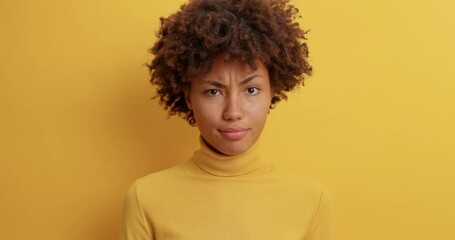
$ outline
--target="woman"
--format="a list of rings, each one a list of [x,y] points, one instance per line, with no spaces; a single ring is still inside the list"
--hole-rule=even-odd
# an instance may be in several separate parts
[[[178,114],[200,130],[200,149],[188,160],[174,167],[138,179],[129,189],[125,198],[122,240],[169,239],[230,239],[286,239],[332,239],[331,223],[332,219],[330,194],[321,184],[307,178],[282,171],[274,167],[273,162],[281,160],[261,155],[259,139],[269,111],[275,104],[286,97],[286,92],[303,83],[304,75],[311,75],[311,68],[307,61],[308,49],[304,42],[306,32],[300,29],[295,19],[299,11],[285,0],[192,0],[169,18],[162,18],[158,39],[151,51],[155,57],[149,66],[152,75],[151,82],[157,86],[160,101],[171,115]]]

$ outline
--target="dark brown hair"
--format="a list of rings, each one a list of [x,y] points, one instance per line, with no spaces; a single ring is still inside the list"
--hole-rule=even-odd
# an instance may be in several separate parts
[[[312,69],[307,60],[308,56],[308,48],[305,42],[306,31],[302,30],[296,20],[300,11],[286,0],[190,0],[188,4],[182,5],[179,11],[166,18],[160,18],[161,26],[157,34],[157,41],[150,51],[154,56],[153,60],[147,65],[151,74],[151,83],[157,87],[157,92],[160,102],[171,115],[180,115],[192,125],[196,124],[193,113],[188,107],[185,101],[184,90],[189,83],[189,78],[194,75],[209,72],[213,57],[217,54],[222,53],[226,54],[226,58],[237,58],[247,62],[255,70],[254,59],[260,59],[268,69],[270,77],[270,83],[273,94],[271,106],[283,99],[287,99],[286,92],[291,91],[294,87],[303,83],[305,75],[311,75]]]

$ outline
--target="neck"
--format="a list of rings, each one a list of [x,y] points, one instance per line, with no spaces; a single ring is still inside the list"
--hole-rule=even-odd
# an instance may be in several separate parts
[[[233,156],[226,155],[218,151],[206,143],[204,139],[200,136],[200,141],[201,149],[195,152],[193,156],[193,160],[199,168],[210,175],[224,177],[230,177],[248,175],[253,175],[263,170],[268,169],[269,165],[260,155],[259,140],[245,152],[241,154]]]

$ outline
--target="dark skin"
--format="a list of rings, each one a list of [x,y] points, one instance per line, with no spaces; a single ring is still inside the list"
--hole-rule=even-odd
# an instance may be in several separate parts
[[[280,101],[287,98],[286,93],[299,85],[303,85],[305,76],[311,75],[313,69],[308,62],[308,48],[305,42],[306,33],[295,20],[298,16],[299,10],[285,0],[192,0],[187,4],[182,6],[181,10],[166,18],[161,18],[161,25],[156,43],[149,51],[155,56],[151,63],[147,64],[151,74],[151,83],[157,87],[157,96],[170,115],[179,115],[188,121],[191,125],[195,125],[194,114],[185,101],[185,89],[191,85],[190,80],[193,76],[209,72],[212,65],[213,57],[224,52],[226,60],[233,59],[239,59],[248,63],[252,69],[256,69],[255,59],[259,59],[269,69],[270,85],[272,91],[271,108]]]

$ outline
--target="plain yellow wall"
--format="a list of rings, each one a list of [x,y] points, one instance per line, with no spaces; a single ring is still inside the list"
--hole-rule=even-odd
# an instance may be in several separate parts
[[[133,180],[148,173],[171,166],[188,158],[197,147],[197,131],[178,118],[168,118],[157,102],[150,99],[154,93],[148,82],[148,73],[143,64],[151,59],[146,50],[153,44],[159,16],[166,16],[177,9],[183,0],[151,1],[90,0],[0,1],[0,239],[32,239],[99,240],[118,239],[124,192]],[[305,85],[272,111],[262,139],[268,154],[279,157],[279,163],[325,183],[331,191],[335,202],[338,240],[455,239],[455,112],[455,32],[454,2],[446,0],[421,1],[413,0],[362,1],[358,0],[331,1],[304,0],[295,2],[304,17],[301,22],[310,29],[309,42],[315,73]]]

